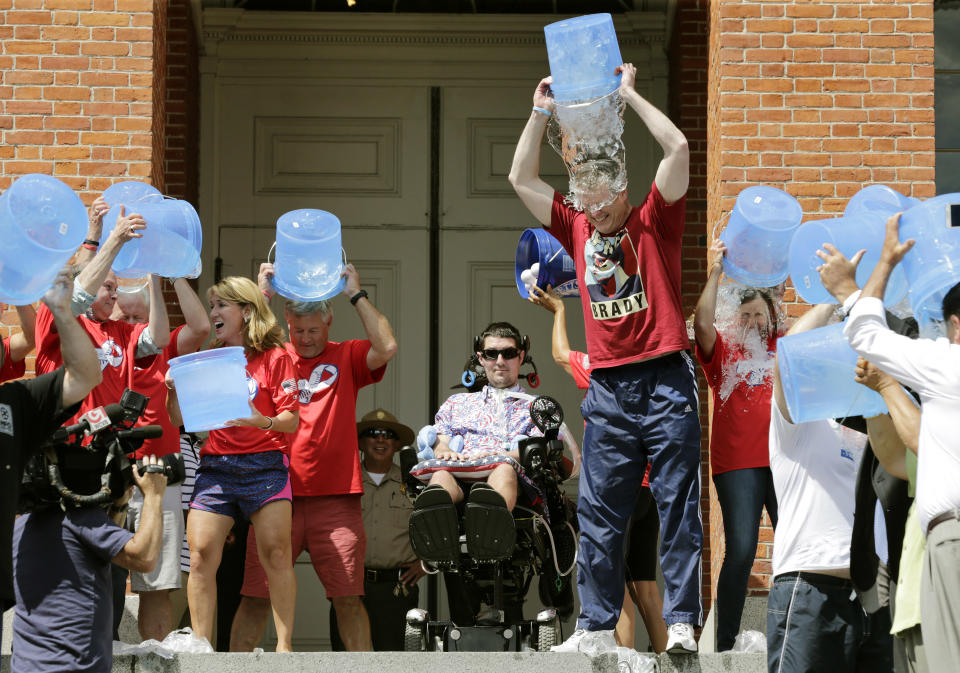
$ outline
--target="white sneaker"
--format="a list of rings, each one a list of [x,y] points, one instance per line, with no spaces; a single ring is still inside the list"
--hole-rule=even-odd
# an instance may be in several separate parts
[[[551,652],[572,653],[582,653],[588,656],[596,656],[604,652],[615,651],[617,647],[613,630],[589,631],[582,629],[576,629],[572,635],[560,645],[551,647]]]
[[[692,625],[688,623],[675,623],[668,626],[668,639],[666,647],[666,652],[677,654],[684,654],[695,653],[699,650],[694,637],[694,630]]]

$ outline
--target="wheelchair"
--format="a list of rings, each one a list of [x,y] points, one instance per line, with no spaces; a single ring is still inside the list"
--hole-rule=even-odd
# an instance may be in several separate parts
[[[571,470],[563,455],[564,444],[559,435],[564,413],[554,399],[540,395],[531,403],[531,418],[545,436],[522,439],[518,445],[521,467],[542,495],[535,502],[525,501],[523,488],[519,489],[517,503],[512,512],[499,511],[499,515],[513,518],[512,526],[497,521],[467,538],[465,522],[465,504],[469,498],[456,505],[445,505],[445,511],[420,510],[425,518],[410,517],[411,544],[429,573],[444,572],[449,590],[453,579],[470,587],[475,600],[467,609],[473,617],[477,601],[487,606],[474,620],[463,616],[446,621],[432,620],[426,610],[415,608],[406,613],[405,651],[546,651],[562,641],[560,622],[572,615],[574,604],[572,572],[576,562],[577,536],[575,506],[559,487]],[[411,446],[401,451],[400,460],[408,497],[415,499],[427,486],[409,473],[417,462],[416,451]],[[539,596],[545,608],[531,620],[523,618],[522,603],[535,576],[539,578]],[[451,530],[459,531],[456,541],[447,538],[437,545],[430,535],[444,535]],[[446,517],[448,527],[431,525],[437,517]],[[460,482],[467,493],[468,482]],[[479,488],[475,482],[469,489]]]

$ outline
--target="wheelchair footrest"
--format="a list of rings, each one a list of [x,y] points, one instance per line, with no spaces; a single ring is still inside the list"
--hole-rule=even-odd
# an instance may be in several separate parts
[[[470,556],[477,561],[496,561],[511,558],[516,540],[516,528],[512,513],[507,509],[505,501],[499,493],[483,484],[477,484],[471,491],[466,508],[465,523],[467,547]]]
[[[409,525],[411,546],[418,557],[427,562],[448,564],[457,562],[459,558],[459,519],[457,510],[450,497],[442,488],[429,487],[420,494],[415,502],[414,511],[410,514]]]

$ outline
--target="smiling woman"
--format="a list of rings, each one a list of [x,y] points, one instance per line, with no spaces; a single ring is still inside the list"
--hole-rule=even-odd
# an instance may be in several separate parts
[[[289,443],[286,434],[297,430],[299,419],[296,378],[292,361],[283,347],[282,332],[256,284],[246,278],[228,277],[208,290],[210,316],[215,332],[214,347],[245,347],[250,416],[229,421],[226,428],[212,430],[202,452],[186,531],[192,559],[188,593],[193,631],[200,637],[211,638],[216,600],[216,576],[225,540],[237,516],[249,517],[257,534],[258,551],[269,580],[280,651],[290,650],[296,589],[291,550],[291,489],[289,475]]]

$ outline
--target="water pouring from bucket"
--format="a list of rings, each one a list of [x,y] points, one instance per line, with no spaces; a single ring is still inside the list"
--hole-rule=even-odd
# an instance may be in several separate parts
[[[341,223],[335,215],[326,211],[315,209],[298,209],[284,214],[277,220],[273,284],[278,293],[287,298],[297,301],[319,301],[328,299],[343,291],[345,280],[342,275],[346,263],[341,238]]]
[[[19,177],[0,197],[0,240],[4,241],[0,249],[0,301],[16,305],[30,304],[40,299],[51,285],[58,272],[68,261],[83,241],[88,226],[86,207],[71,188],[56,178],[41,174],[30,174]]]

